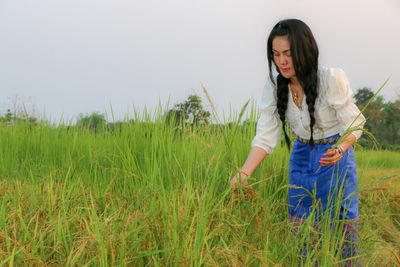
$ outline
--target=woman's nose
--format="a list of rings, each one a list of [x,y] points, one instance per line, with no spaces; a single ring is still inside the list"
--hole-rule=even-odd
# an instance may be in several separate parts
[[[280,56],[279,59],[279,61],[281,65],[286,64],[286,62],[287,62],[285,57],[284,56]]]

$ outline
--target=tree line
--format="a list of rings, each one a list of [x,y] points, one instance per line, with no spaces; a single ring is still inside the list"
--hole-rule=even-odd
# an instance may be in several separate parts
[[[393,101],[385,101],[382,96],[377,96],[363,113],[367,120],[363,127],[374,136],[378,143],[376,145],[365,133],[358,141],[361,146],[367,149],[372,149],[375,145],[380,149],[396,150],[400,151],[400,99]],[[179,129],[189,128],[191,127],[211,124],[211,113],[204,108],[200,97],[196,95],[190,95],[185,101],[177,104],[165,113],[162,118],[168,124],[172,124]],[[134,120],[123,122],[107,122],[104,114],[96,112],[89,114],[80,114],[75,125],[68,127],[76,127],[88,129],[96,133],[99,129],[104,129],[113,131],[117,130],[121,131],[124,124],[134,124]],[[9,108],[6,113],[0,117],[0,123],[4,124],[13,125],[16,123],[25,123],[31,126],[35,126],[39,124],[37,118],[28,115],[15,112],[13,114]],[[361,110],[369,101],[375,93],[369,88],[364,87],[357,90],[354,96],[355,103]],[[212,125],[212,128],[217,129],[220,127],[231,127],[229,123],[226,125]],[[249,118],[242,123],[243,127],[249,124]]]

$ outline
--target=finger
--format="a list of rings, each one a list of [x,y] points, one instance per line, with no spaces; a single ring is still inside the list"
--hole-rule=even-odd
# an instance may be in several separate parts
[[[325,153],[323,158],[322,156],[319,161],[323,163],[331,162],[335,157],[336,156],[335,153]]]
[[[335,154],[329,157],[321,158],[319,162],[322,164],[320,165],[331,165],[335,164],[339,161],[341,157],[339,153],[337,152],[335,152]]]
[[[335,148],[335,150],[329,150],[324,154],[329,157],[333,157],[338,154],[338,152]]]
[[[320,162],[323,166],[332,165],[336,164],[340,159],[340,157],[333,157],[328,159],[322,160]]]
[[[333,150],[329,149],[322,155],[325,156],[329,156],[327,157],[333,156],[336,152],[336,150]]]
[[[336,163],[333,159],[332,161],[326,162],[321,162],[319,163],[323,166],[328,166],[336,164]]]
[[[330,155],[328,155],[324,157],[320,158],[320,160],[325,161],[330,161],[336,159],[340,157],[340,154],[336,152]]]
[[[339,157],[335,155],[336,156],[326,158],[322,158],[320,161],[321,164],[326,165],[331,165],[336,163],[339,159]]]

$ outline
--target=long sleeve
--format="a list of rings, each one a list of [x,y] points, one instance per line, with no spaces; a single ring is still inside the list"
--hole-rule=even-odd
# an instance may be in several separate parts
[[[353,93],[351,89],[346,75],[344,71],[338,68],[334,69],[331,69],[329,77],[329,89],[328,102],[331,107],[335,110],[337,118],[341,125],[340,134],[341,136],[352,124],[351,128],[352,127],[363,128],[365,117],[361,114],[359,109],[353,102]],[[357,130],[351,133],[356,136],[357,140],[361,136],[362,132],[361,130]],[[357,119],[353,124],[351,123],[357,118]],[[360,114],[360,117],[356,117]]]
[[[278,115],[276,103],[277,101],[276,91],[268,76],[267,78],[259,107],[260,107],[261,116],[260,117],[257,124],[256,135],[251,144],[252,147],[257,146],[265,150],[269,154],[271,154],[277,145],[279,140],[280,134],[280,120]]]

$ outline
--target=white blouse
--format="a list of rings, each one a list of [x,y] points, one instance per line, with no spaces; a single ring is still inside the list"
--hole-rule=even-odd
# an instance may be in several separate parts
[[[320,67],[318,73],[320,81],[318,95],[315,104],[315,113],[314,111],[315,122],[313,136],[314,140],[322,139],[337,134],[342,135],[358,115],[361,112],[353,102],[353,93],[351,89],[346,75],[344,71],[338,68],[332,68]],[[277,94],[275,88],[267,75],[267,79],[260,104],[260,110],[261,114],[257,126],[256,135],[252,142],[252,147],[257,146],[263,149],[270,155],[277,145],[280,137],[281,126],[277,108]],[[311,134],[310,127],[310,119],[305,94],[300,109],[294,103],[289,89],[289,99],[286,114],[286,118],[293,132],[298,136],[304,139],[310,139]],[[361,127],[365,121],[365,117],[361,114],[351,127]],[[353,132],[357,139],[362,135],[361,129]]]

